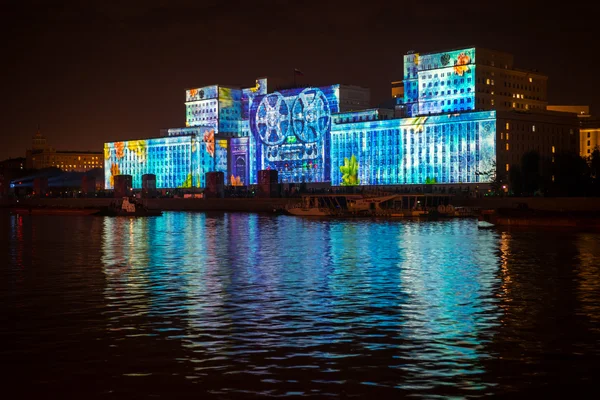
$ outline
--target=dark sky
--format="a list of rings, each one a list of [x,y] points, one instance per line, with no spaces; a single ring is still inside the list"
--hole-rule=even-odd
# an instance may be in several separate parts
[[[516,67],[535,68],[549,75],[549,100],[551,104],[588,104],[595,114],[600,113],[598,59],[597,5],[570,1],[553,5],[549,2],[427,1],[304,1],[146,0],[142,1],[86,0],[0,0],[2,99],[2,134],[0,138],[0,159],[23,156],[39,123],[50,145],[60,150],[102,150],[103,142],[156,136],[161,128],[184,126],[184,89],[217,83],[250,86],[258,76],[291,78],[293,67],[304,71],[303,83],[317,85],[339,83],[355,84],[371,88],[373,105],[386,100],[390,92],[390,81],[402,79],[403,56],[409,49],[424,52],[475,45],[514,53]]]

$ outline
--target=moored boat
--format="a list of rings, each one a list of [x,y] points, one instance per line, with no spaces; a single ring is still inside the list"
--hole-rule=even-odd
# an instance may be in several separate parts
[[[106,208],[99,211],[95,215],[108,216],[158,216],[162,215],[162,210],[150,209],[141,203],[132,198],[125,197],[120,200],[112,203]]]

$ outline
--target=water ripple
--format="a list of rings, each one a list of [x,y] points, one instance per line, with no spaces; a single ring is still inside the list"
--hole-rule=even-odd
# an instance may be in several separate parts
[[[0,354],[13,369],[5,377],[35,394],[68,388],[72,394],[118,397],[145,396],[238,398],[257,397],[363,397],[377,395],[389,397],[466,398],[490,395],[510,395],[535,388],[538,394],[557,394],[560,387],[588,387],[600,370],[600,237],[596,234],[569,232],[478,230],[473,220],[434,222],[388,221],[334,221],[239,213],[216,214],[169,212],[158,218],[106,218],[0,215],[2,230],[1,309],[10,323],[0,328],[5,344]],[[78,385],[70,386],[70,376],[78,376]]]

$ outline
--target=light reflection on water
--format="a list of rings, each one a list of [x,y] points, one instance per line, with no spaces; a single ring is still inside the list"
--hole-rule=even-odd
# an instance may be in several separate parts
[[[24,348],[31,339],[41,339],[33,329],[43,327],[49,334],[40,350],[29,355],[30,362],[51,352],[63,355],[52,362],[64,373],[75,373],[83,364],[95,378],[95,393],[126,395],[133,389],[142,394],[170,394],[232,397],[301,395],[308,396],[450,396],[463,397],[506,393],[544,386],[558,377],[574,386],[586,385],[598,369],[600,330],[600,247],[597,234],[570,232],[557,233],[522,231],[478,230],[473,220],[434,222],[312,220],[284,216],[169,212],[158,218],[104,218],[3,216],[9,223],[8,235],[1,237],[8,250],[8,267],[0,276],[13,292],[4,295],[2,303],[22,306],[12,317],[28,310],[31,321],[18,324],[20,333],[15,349]],[[37,314],[54,301],[63,308],[51,319],[72,329],[59,329]],[[39,379],[31,388],[61,387],[61,373]],[[2,355],[18,360],[17,350],[8,350]]]

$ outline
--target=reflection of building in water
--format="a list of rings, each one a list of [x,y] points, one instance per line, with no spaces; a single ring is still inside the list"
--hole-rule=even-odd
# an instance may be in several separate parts
[[[420,382],[426,383],[422,390],[431,389],[430,382],[451,383],[457,385],[456,379],[468,376],[468,381],[458,383],[464,389],[474,388],[483,389],[489,384],[482,379],[485,369],[482,361],[489,357],[489,350],[484,346],[492,340],[492,329],[498,325],[501,316],[494,300],[494,290],[499,285],[496,232],[482,232],[476,237],[466,238],[469,228],[465,223],[463,230],[439,240],[440,235],[433,231],[424,236],[422,227],[408,226],[402,238],[401,250],[406,258],[399,271],[402,285],[408,296],[400,305],[403,322],[402,333],[410,343],[403,347],[404,351],[399,354],[399,368],[406,373],[407,386],[420,387]]]

